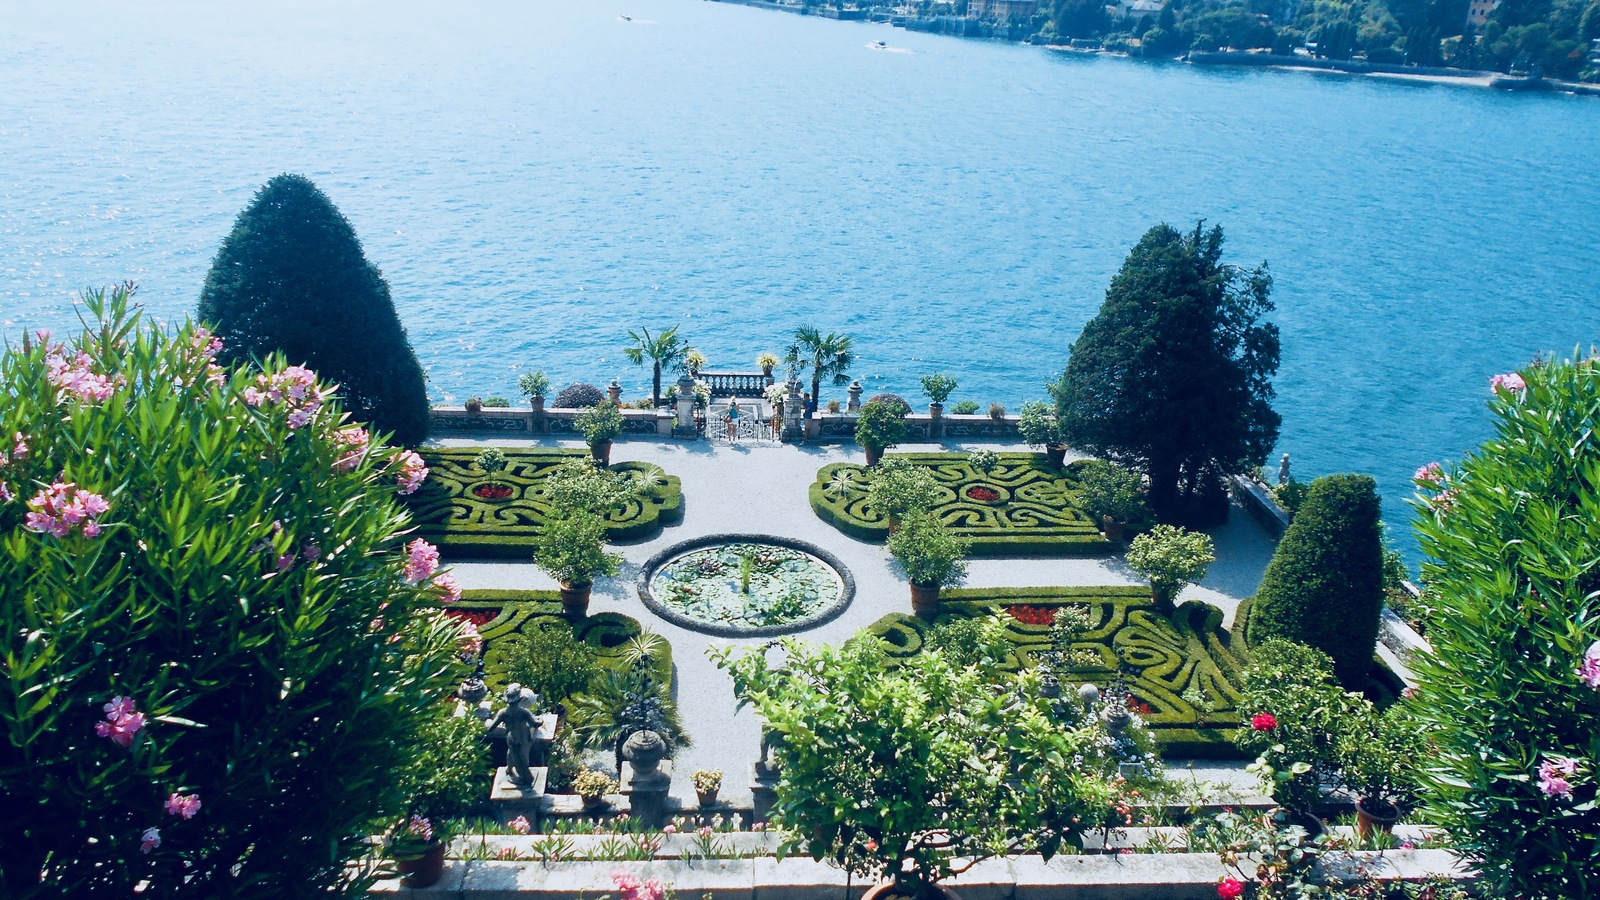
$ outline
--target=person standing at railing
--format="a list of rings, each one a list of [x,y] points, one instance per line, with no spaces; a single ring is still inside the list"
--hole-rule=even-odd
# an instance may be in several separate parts
[[[737,441],[737,426],[740,413],[737,398],[731,398],[727,418],[727,439],[731,442]]]

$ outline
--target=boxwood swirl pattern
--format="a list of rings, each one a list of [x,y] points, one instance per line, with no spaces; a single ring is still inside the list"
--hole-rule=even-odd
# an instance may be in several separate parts
[[[506,450],[507,468],[491,477],[473,463],[479,450],[463,448],[419,450],[431,472],[421,488],[405,500],[416,524],[416,534],[440,547],[447,555],[527,558],[531,553],[534,542],[551,510],[544,496],[542,483],[561,462],[588,457],[587,451],[558,449]],[[642,488],[605,518],[609,540],[630,540],[652,536],[664,526],[682,519],[681,481],[650,462],[625,462],[612,465],[609,470],[635,479]],[[491,482],[510,486],[512,495],[502,500],[485,500],[472,494],[473,487]]]
[[[1056,672],[1066,690],[1090,681],[1103,688],[1122,670],[1143,716],[1166,757],[1239,757],[1230,739],[1239,722],[1239,688],[1248,650],[1221,627],[1222,613],[1216,607],[1191,601],[1182,604],[1170,618],[1156,611],[1148,588],[1129,587],[1057,588],[1017,589],[956,589],[944,591],[938,620],[998,613],[1005,618],[1014,650],[1005,668],[1035,667],[1049,644],[1049,620],[1055,609],[1072,604],[1088,612],[1091,627],[1074,647],[1099,660],[1097,665]],[[890,660],[903,660],[921,652],[929,623],[909,615],[893,613],[877,621],[867,631],[880,639]],[[1203,717],[1182,695],[1192,687],[1201,689],[1212,701],[1213,710]]]
[[[1037,453],[1002,453],[999,465],[987,476],[975,470],[964,453],[909,453],[896,456],[929,468],[941,486],[933,512],[947,527],[972,542],[971,553],[978,556],[1078,555],[1110,552],[1111,547],[1078,504],[1078,462],[1056,471]],[[874,542],[887,539],[889,521],[866,501],[873,470],[856,464],[838,463],[822,467],[810,489],[810,504],[819,517],[853,537]],[[989,488],[1000,496],[987,503],[968,497],[965,490],[976,485]]]
[[[554,591],[469,590],[464,592],[462,600],[446,608],[450,613],[479,621],[478,630],[484,641],[485,681],[494,692],[501,692],[507,684],[505,660],[512,646],[522,641],[524,633],[535,628],[557,628],[572,629],[577,640],[596,649],[600,666],[618,668],[625,666],[620,649],[625,642],[641,633],[642,625],[631,617],[609,612],[588,616],[576,624],[563,617],[559,594]],[[672,684],[673,670],[670,646],[663,643],[663,649],[652,664],[657,680]]]

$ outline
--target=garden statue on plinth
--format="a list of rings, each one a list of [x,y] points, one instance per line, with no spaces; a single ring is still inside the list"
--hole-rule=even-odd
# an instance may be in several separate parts
[[[534,691],[514,683],[507,688],[505,695],[507,706],[488,722],[487,729],[491,731],[499,726],[505,726],[507,750],[507,775],[512,784],[525,787],[534,785],[535,780],[530,768],[530,757],[539,720],[535,710],[538,704],[538,696]]]
[[[1287,483],[1291,480],[1290,467],[1290,455],[1285,452],[1282,456],[1278,473],[1277,484],[1282,485]]]
[[[635,731],[625,742],[621,752],[625,762],[620,791],[628,798],[631,817],[647,828],[661,828],[667,823],[666,802],[671,782],[671,774],[661,769],[662,762],[668,752],[667,744],[657,732],[650,730]]]

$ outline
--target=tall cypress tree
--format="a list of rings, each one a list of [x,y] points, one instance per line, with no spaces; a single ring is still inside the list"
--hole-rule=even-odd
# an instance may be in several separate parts
[[[1383,601],[1381,507],[1373,477],[1348,474],[1316,478],[1277,548],[1260,585],[1249,617],[1248,637],[1252,646],[1274,637],[1316,647],[1332,656],[1338,677],[1348,688],[1362,688],[1372,665]]]
[[[393,434],[395,442],[414,445],[427,436],[428,412],[424,375],[394,309],[388,285],[377,268],[368,262],[352,226],[323,192],[304,176],[285,174],[271,179],[241,213],[216,255],[201,294],[198,314],[223,340],[225,362],[247,361],[280,350],[290,362],[305,365],[339,386],[346,406],[356,419]]]

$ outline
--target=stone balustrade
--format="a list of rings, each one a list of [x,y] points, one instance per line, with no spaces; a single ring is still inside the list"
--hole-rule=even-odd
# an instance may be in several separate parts
[[[698,379],[707,385],[713,398],[764,398],[767,387],[774,383],[772,376],[763,372],[699,372]]]

